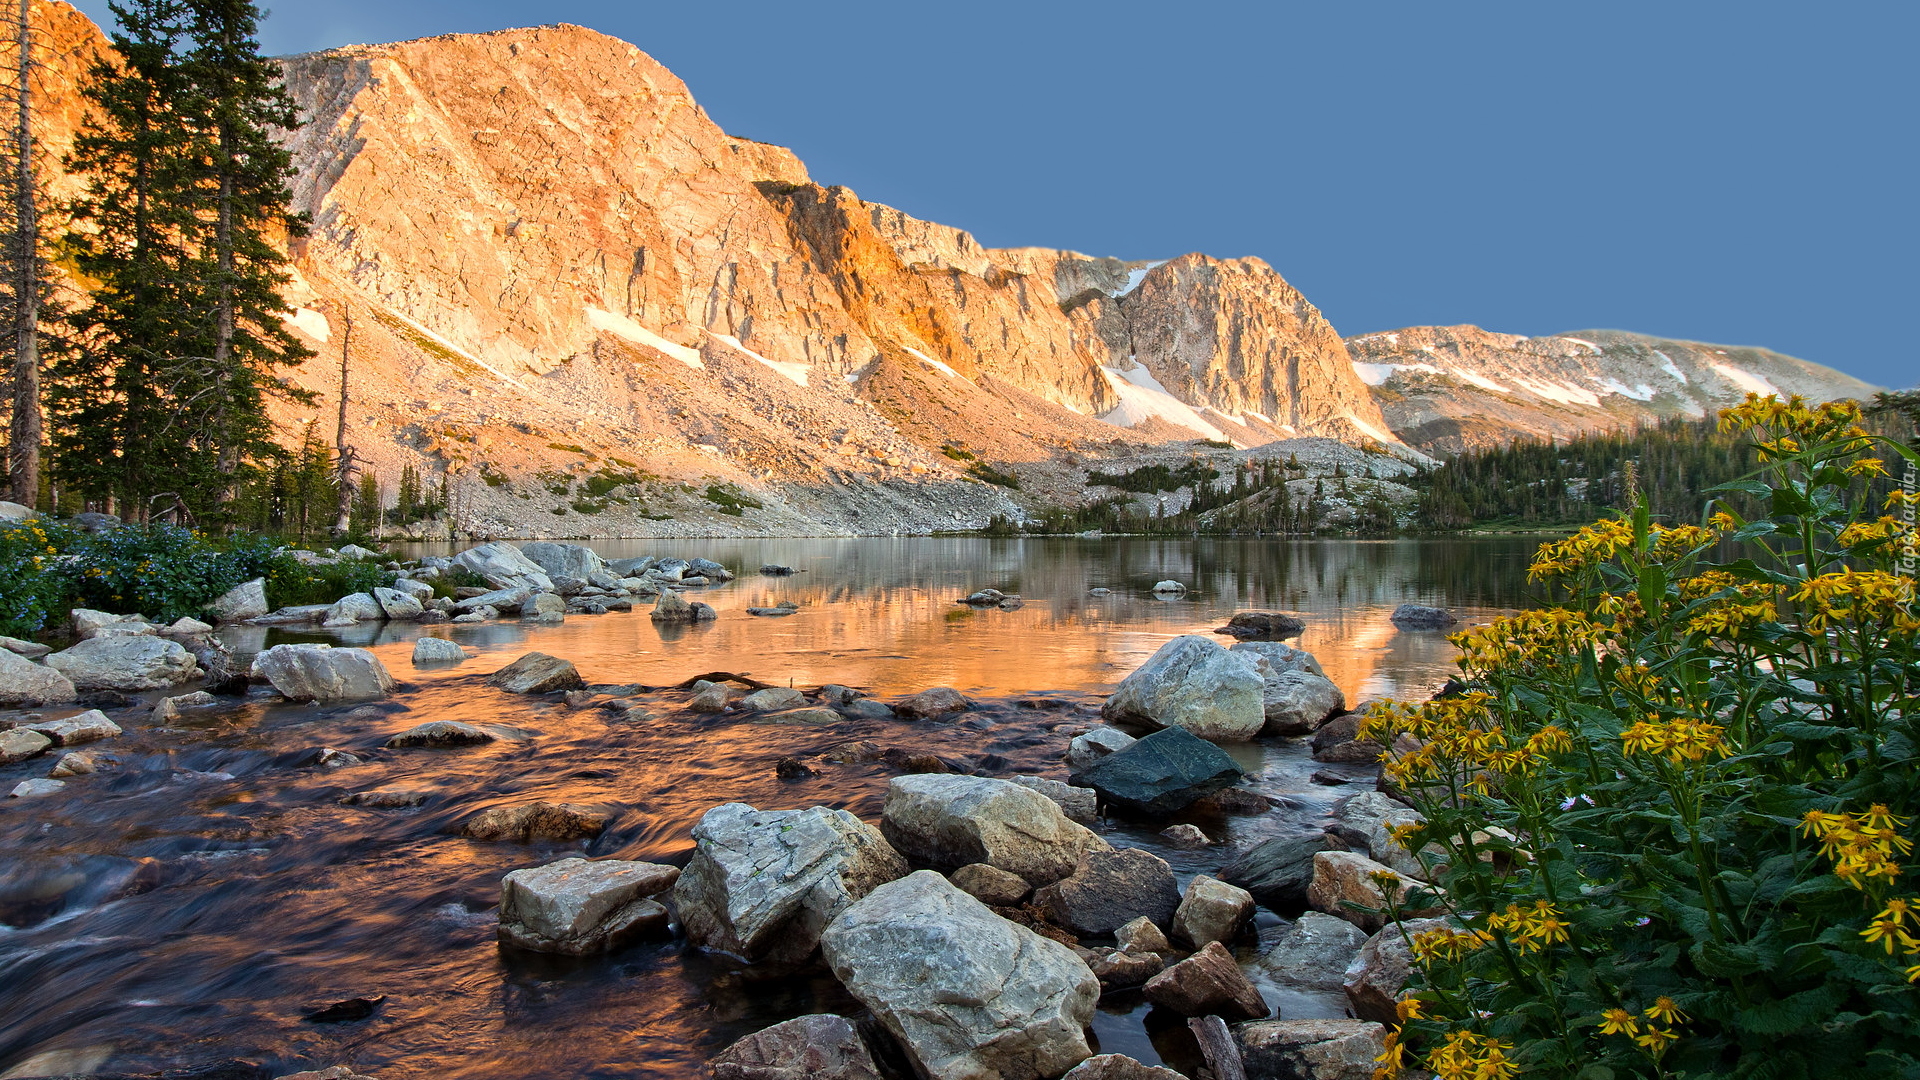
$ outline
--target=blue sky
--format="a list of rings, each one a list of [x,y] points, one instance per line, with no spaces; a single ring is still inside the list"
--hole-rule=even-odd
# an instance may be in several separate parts
[[[1778,349],[1890,386],[1920,382],[1910,316],[1916,284],[1915,103],[1920,101],[1920,4],[1739,2],[1574,3],[1370,0],[1166,3],[974,0],[970,3],[587,0],[281,0],[262,34],[273,53],[565,20],[633,41],[679,74],[730,133],[793,147],[818,180],[972,232],[990,246],[1041,245],[1138,259],[1190,252],[1266,258],[1349,335],[1409,325],[1467,323],[1528,335],[1602,327]],[[104,20],[105,0],[76,5]]]

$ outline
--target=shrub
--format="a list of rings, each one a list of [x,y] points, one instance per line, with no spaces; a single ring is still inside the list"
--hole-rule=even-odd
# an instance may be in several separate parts
[[[718,508],[719,512],[733,516],[743,516],[745,509],[763,509],[762,503],[746,493],[735,484],[710,484],[705,490],[704,497]]]
[[[1443,1079],[1532,1075],[1601,1080],[1624,1076],[1911,1077],[1920,1072],[1920,907],[1904,877],[1920,790],[1914,769],[1920,684],[1914,577],[1896,570],[1915,542],[1912,519],[1881,515],[1920,492],[1870,504],[1864,489],[1883,469],[1853,407],[1751,397],[1722,421],[1752,431],[1763,467],[1720,493],[1757,498],[1769,511],[1749,521],[1711,502],[1702,524],[1657,525],[1645,506],[1541,548],[1530,575],[1552,591],[1553,604],[1458,636],[1465,685],[1421,706],[1389,705],[1370,712],[1362,733],[1391,747],[1383,771],[1425,818],[1394,831],[1441,886],[1452,926],[1406,935],[1419,964],[1381,1072],[1421,1062]],[[1435,899],[1418,887],[1388,904],[1395,917]]]
[[[965,469],[966,475],[992,485],[1000,486],[1013,490],[1020,490],[1021,484],[1017,475],[999,470],[983,461],[976,461]]]

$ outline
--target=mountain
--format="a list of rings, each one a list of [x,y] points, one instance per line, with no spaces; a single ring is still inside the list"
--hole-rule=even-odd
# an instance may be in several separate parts
[[[1673,416],[1701,417],[1742,400],[1747,393],[1801,394],[1816,400],[1865,397],[1880,389],[1829,368],[1761,348],[1718,345],[1605,330],[1533,338],[1490,332],[1474,326],[1408,328],[1347,338],[1355,370],[1370,387],[1392,430],[1408,444],[1438,455],[1507,444],[1517,436],[1564,439],[1582,433],[1634,425]]]

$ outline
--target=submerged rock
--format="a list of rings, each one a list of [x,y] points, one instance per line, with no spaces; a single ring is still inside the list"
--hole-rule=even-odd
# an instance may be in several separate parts
[[[394,683],[383,664],[368,650],[357,648],[337,648],[323,644],[283,644],[268,649],[256,655],[252,667],[253,676],[268,680],[282,696],[292,700],[337,701],[384,697],[391,693]]]
[[[763,711],[803,707],[809,704],[805,695],[797,690],[789,688],[771,687],[752,692],[741,699],[740,704],[745,708]]]
[[[783,1022],[740,1039],[710,1061],[712,1080],[882,1080],[881,1072],[853,1024],[842,1016],[815,1013]]]
[[[502,878],[498,931],[499,940],[523,949],[577,956],[609,951],[646,932],[663,929],[669,919],[666,907],[650,898],[671,888],[682,872],[676,867],[635,861],[570,858],[538,867],[513,871]]]
[[[66,787],[66,782],[56,779],[28,779],[15,785],[10,793],[10,797],[24,799],[38,798],[60,794]]]
[[[497,736],[484,728],[458,721],[430,721],[405,730],[390,737],[385,745],[391,748],[426,747],[443,747],[477,745],[496,741]],[[327,767],[333,767],[324,751],[319,763]],[[351,764],[359,764],[357,757]]]
[[[1010,782],[990,778],[945,774],[898,776],[890,782],[883,809],[881,831],[899,852],[911,859],[936,866],[955,867],[980,861],[1011,872],[1034,884],[1049,884],[1072,873],[1084,852],[1108,850],[1106,841],[1067,818],[1058,805],[1037,793]]]
[[[585,683],[574,665],[569,661],[539,652],[533,652],[524,655],[494,673],[488,680],[489,684],[511,693],[539,694],[584,688]]]
[[[903,1047],[918,1072],[931,1080],[1032,1080],[1055,1077],[1091,1055],[1085,1036],[1100,992],[1096,977],[1072,950],[998,916],[934,872],[924,870],[881,886],[840,913],[821,936],[824,957],[843,985],[871,1011]]]
[[[1182,728],[1203,739],[1215,742],[1247,741],[1259,733],[1264,723],[1263,678],[1250,658],[1233,654],[1210,639],[1188,634],[1168,641],[1143,665],[1125,678],[1101,710],[1107,720],[1131,721],[1159,728]]]
[[[1297,617],[1277,612],[1246,611],[1235,613],[1224,628],[1215,632],[1247,640],[1268,641],[1297,636],[1305,630],[1305,622]]]
[[[1102,759],[1072,777],[1074,783],[1096,789],[1104,801],[1148,814],[1172,814],[1206,795],[1237,784],[1245,776],[1231,758],[1217,747],[1182,728],[1174,727],[1154,733]]]
[[[49,777],[57,779],[92,774],[117,768],[120,761],[113,756],[100,750],[79,750],[69,752],[61,756],[49,773]]]

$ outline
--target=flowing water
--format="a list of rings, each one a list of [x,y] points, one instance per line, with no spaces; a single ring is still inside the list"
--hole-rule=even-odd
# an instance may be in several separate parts
[[[369,624],[339,633],[225,630],[237,653],[292,639],[370,646],[403,684],[392,700],[348,707],[289,706],[263,690],[156,725],[142,706],[113,714],[127,734],[107,744],[122,768],[73,780],[58,796],[0,804],[0,1077],[151,1070],[243,1057],[281,1073],[345,1063],[384,1079],[692,1077],[731,1039],[802,1012],[860,1010],[824,969],[767,971],[662,940],[579,961],[504,950],[493,939],[500,875],[572,854],[685,863],[691,824],[716,804],[737,799],[764,808],[835,805],[875,821],[891,768],[823,763],[809,756],[856,737],[967,763],[986,773],[1064,776],[1059,758],[1071,733],[1096,722],[1100,698],[1171,635],[1209,632],[1237,609],[1290,610],[1307,620],[1301,639],[1350,700],[1430,694],[1451,670],[1452,650],[1439,633],[1396,631],[1386,617],[1402,601],[1447,605],[1471,624],[1527,603],[1523,569],[1534,542],[1521,539],[1379,541],[855,539],[595,542],[607,558],[648,553],[711,557],[741,571],[738,581],[701,592],[720,619],[697,627],[655,627],[644,613],[568,617],[562,626]],[[686,712],[684,692],[642,693],[646,711],[618,714],[505,694],[484,685],[490,671],[533,649],[574,660],[589,683],[666,685],[718,670],[785,685],[852,684],[883,698],[945,684],[981,702],[963,725],[851,720],[825,728],[785,727]],[[1099,828],[1114,845],[1153,849],[1184,879],[1354,789],[1314,785],[1303,740],[1267,740],[1230,750],[1284,808],[1263,817],[1191,817],[1218,845],[1195,853],[1165,847],[1154,823],[1109,821]],[[459,822],[480,810],[539,799],[597,804],[616,815],[601,837],[571,844],[483,843],[455,836]],[[1134,995],[1106,1000],[1092,1029],[1102,1051],[1190,1065],[1183,1024],[1165,1024]],[[384,750],[387,735],[435,718],[487,722],[519,737],[468,749]],[[414,670],[410,642],[423,632],[453,638],[478,654],[452,669]],[[403,811],[342,805],[342,795],[395,783],[426,789],[425,805]],[[371,1018],[348,1023],[305,1023],[307,1011],[345,998],[387,995]],[[971,610],[953,601],[985,586],[1024,596],[1020,610]],[[1270,993],[1286,1016],[1338,1015],[1338,1000]],[[312,765],[323,746],[362,754],[364,765],[329,771]],[[0,770],[0,791],[49,769],[46,756]],[[777,780],[772,763],[789,754],[811,761],[816,777]],[[797,602],[790,618],[749,617],[746,607]],[[1163,578],[1186,583],[1186,594],[1158,600],[1148,590]],[[763,562],[795,566],[793,577],[757,577]]]

